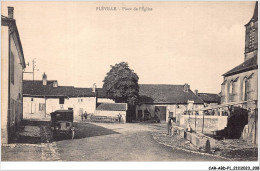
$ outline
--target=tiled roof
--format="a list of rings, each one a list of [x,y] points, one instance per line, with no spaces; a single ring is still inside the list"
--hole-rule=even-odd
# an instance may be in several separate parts
[[[187,104],[187,100],[193,101],[197,104],[203,104],[203,101],[190,90],[188,92],[184,92],[184,85],[173,85],[155,84],[140,84],[139,87],[140,103],[157,103],[164,104],[162,103],[179,104]]]
[[[101,88],[96,88],[96,93],[98,98],[108,98],[107,94],[105,89]]]
[[[221,98],[220,96],[216,94],[206,93],[198,93],[198,96],[206,103],[216,103],[220,104]]]
[[[53,87],[53,82],[56,80],[47,81],[47,85],[43,85],[43,84],[42,80],[24,80],[23,83],[23,96],[27,96],[44,97],[44,96],[49,97],[93,97],[95,96],[95,93],[92,92],[92,88],[78,88],[71,86],[63,86]]]
[[[112,111],[126,111],[127,109],[127,104],[125,103],[98,103],[97,106],[96,110]]]
[[[222,75],[224,76],[228,76],[236,74],[247,71],[251,70],[256,69],[258,68],[257,59],[257,55],[245,61],[241,64],[232,69],[224,74]]]

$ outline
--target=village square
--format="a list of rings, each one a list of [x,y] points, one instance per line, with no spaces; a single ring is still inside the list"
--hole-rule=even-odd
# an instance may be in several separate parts
[[[231,68],[220,70],[223,75],[214,75],[214,64],[205,61],[205,65],[210,65],[212,69],[201,73],[200,79],[191,79],[181,83],[174,81],[174,77],[163,76],[176,70],[166,71],[165,67],[171,63],[160,66],[160,62],[165,62],[163,58],[140,59],[140,65],[135,65],[124,59],[110,63],[106,56],[105,45],[109,44],[109,49],[118,48],[121,39],[112,37],[118,33],[105,26],[109,24],[104,20],[104,30],[112,35],[107,35],[111,43],[104,43],[102,39],[98,41],[93,38],[99,28],[89,26],[93,33],[86,42],[94,51],[105,58],[85,56],[86,64],[77,57],[72,58],[73,53],[77,53],[79,47],[85,49],[82,45],[72,46],[76,42],[82,39],[72,40],[70,45],[75,48],[72,52],[65,48],[63,54],[64,58],[56,59],[54,51],[63,46],[56,41],[57,46],[44,49],[48,44],[52,42],[56,34],[49,36],[51,31],[34,30],[32,24],[31,36],[48,36],[48,40],[37,40],[40,42],[31,42],[31,48],[25,47],[24,41],[30,41],[30,37],[24,37],[19,24],[26,24],[16,18],[16,11],[20,10],[19,5],[14,7],[6,3],[5,7],[6,13],[1,13],[2,44],[1,53],[1,97],[1,161],[8,161],[258,161],[258,1],[249,3],[250,16],[245,23],[239,23],[243,29],[238,33],[244,35],[244,41],[238,42],[243,45],[241,63],[237,65],[228,59],[222,63],[230,63]],[[193,85],[208,74],[213,78],[217,77],[224,81],[213,86],[219,91],[209,92],[205,89]],[[190,63],[186,69],[184,63],[190,62],[188,57],[181,62],[174,60],[170,61],[183,67],[181,75],[192,74],[196,72],[198,63]],[[41,46],[49,56],[42,57],[27,58],[28,51],[34,51]],[[67,14],[68,22],[72,22],[74,27],[64,27],[64,32],[69,30],[76,31],[84,21],[80,19],[76,22]],[[110,12],[111,18],[116,17],[115,11],[102,10],[101,6],[94,6],[92,10],[102,16],[104,12]],[[138,44],[139,39],[145,40],[145,34],[155,34],[147,31],[133,41]],[[151,9],[141,15],[151,15],[156,12],[156,8],[147,6]],[[146,70],[150,72],[151,81],[144,82]],[[54,19],[59,17],[58,13],[53,17],[53,27],[61,21]],[[145,45],[141,51],[132,54],[142,53],[149,55]],[[119,31],[126,25],[133,30],[136,30],[126,23],[119,26]],[[211,87],[212,82],[204,80],[203,85]],[[161,47],[157,49],[166,55],[168,50]],[[100,74],[93,75],[94,69],[100,67]],[[45,69],[46,65],[56,65],[57,68]],[[134,45],[130,43],[121,46],[128,49]],[[88,84],[78,86],[82,80],[87,80]],[[164,24],[163,19],[156,18],[156,22]],[[57,38],[65,41],[67,34]],[[156,39],[150,39],[147,43],[156,43]],[[78,31],[79,36],[84,38],[84,32]],[[167,28],[164,34],[170,33],[171,28]],[[156,79],[165,81],[157,84]],[[152,61],[157,64],[148,67]],[[142,21],[136,21],[138,25],[142,25]],[[78,8],[77,11],[84,11],[84,8]],[[28,15],[31,21],[34,15]],[[38,63],[45,63],[44,68]],[[93,13],[89,13],[94,16],[84,16],[95,18]],[[119,6],[111,6],[116,10]],[[131,39],[129,35],[123,39]],[[44,10],[38,13],[45,14]],[[96,83],[97,76],[100,82]],[[155,26],[159,30],[161,26]],[[94,60],[100,61],[94,64]],[[112,42],[117,42],[116,46]],[[196,68],[193,72],[192,67]]]

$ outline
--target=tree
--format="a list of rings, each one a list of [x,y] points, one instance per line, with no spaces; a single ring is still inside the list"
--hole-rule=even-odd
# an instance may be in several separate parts
[[[110,67],[112,68],[110,70],[103,81],[103,88],[107,91],[107,95],[111,98],[115,100],[116,103],[127,103],[128,105],[128,113],[127,115],[128,121],[132,119],[132,116],[134,116],[135,110],[135,105],[138,103],[139,99],[139,87],[138,82],[139,78],[137,74],[132,70],[129,68],[128,63],[124,62],[122,62]]]

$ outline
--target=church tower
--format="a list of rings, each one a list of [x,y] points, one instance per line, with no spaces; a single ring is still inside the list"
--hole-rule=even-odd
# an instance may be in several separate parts
[[[258,2],[256,2],[253,16],[251,20],[245,25],[246,29],[245,42],[245,61],[257,55],[258,51]]]

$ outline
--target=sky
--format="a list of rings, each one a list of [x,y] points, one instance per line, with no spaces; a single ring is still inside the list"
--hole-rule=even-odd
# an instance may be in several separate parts
[[[36,63],[35,79],[40,80],[44,71],[47,75],[48,80],[57,80],[60,86],[91,87],[95,82],[98,87],[102,87],[104,78],[110,69],[110,65],[114,65],[123,61],[128,63],[130,67],[139,77],[139,84],[189,84],[192,90],[198,89],[199,92],[210,93],[220,93],[223,80],[223,74],[244,61],[245,34],[245,24],[253,17],[255,2],[159,2],[50,2],[8,2],[2,2],[1,11],[2,15],[7,16],[7,6],[14,6],[14,14],[23,48],[25,60],[28,64],[26,72],[32,71],[32,61],[35,57]],[[97,7],[116,7],[118,11],[97,10]],[[151,11],[135,11],[134,8],[142,9],[138,7],[148,7]],[[25,74],[24,79],[32,79],[32,74]],[[124,7],[133,9],[127,11],[123,10]]]

